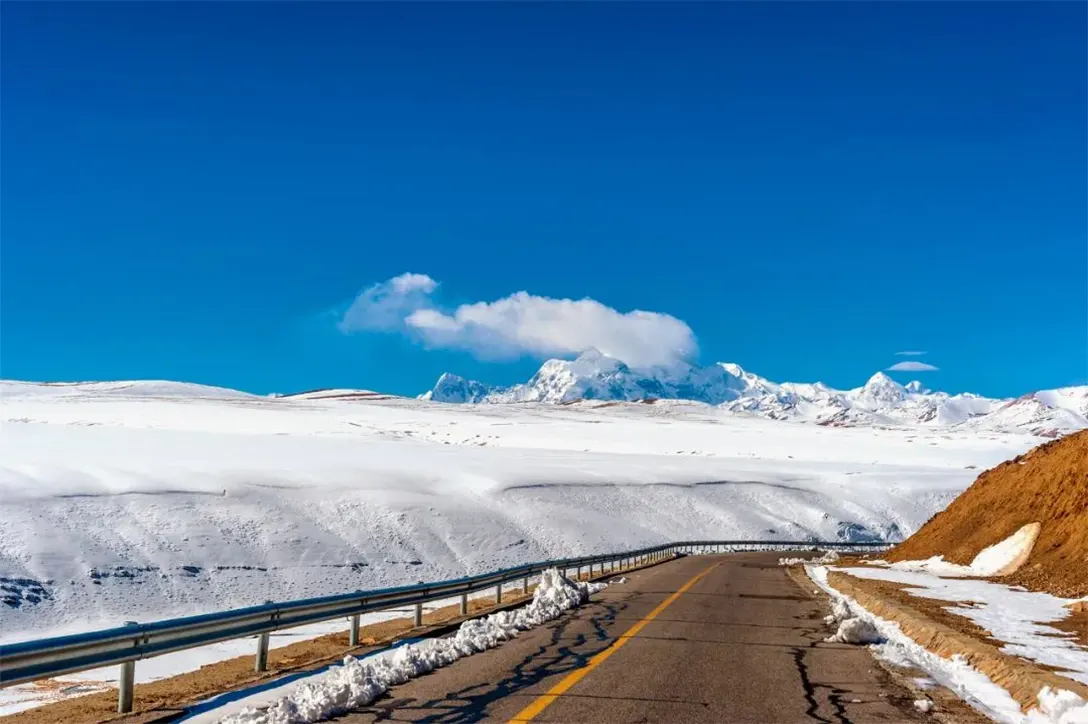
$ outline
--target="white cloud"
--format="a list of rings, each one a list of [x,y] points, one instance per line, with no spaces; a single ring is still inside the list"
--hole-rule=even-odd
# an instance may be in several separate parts
[[[900,351],[895,353],[894,352],[895,356],[922,356],[928,353],[924,351]]]
[[[464,304],[451,311],[443,311],[434,304],[431,297],[438,284],[426,275],[406,274],[368,288],[352,302],[339,323],[343,332],[371,330],[402,331],[433,348],[455,348],[467,350],[480,357],[492,359],[525,355],[538,356],[571,356],[593,348],[637,367],[662,365],[693,356],[697,350],[696,338],[689,326],[681,320],[666,314],[636,310],[624,313],[591,299],[557,299],[532,295],[523,291],[494,301]]]
[[[894,364],[885,371],[906,371],[915,372],[938,371],[939,367],[918,361],[904,361]]]
[[[361,331],[403,329],[405,317],[428,303],[428,297],[437,287],[437,282],[425,274],[406,273],[381,283],[375,284],[360,293],[342,315],[338,327],[345,333]]]

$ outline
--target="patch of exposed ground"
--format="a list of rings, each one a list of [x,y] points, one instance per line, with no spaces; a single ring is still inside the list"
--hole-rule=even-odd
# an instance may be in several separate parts
[[[886,582],[857,578],[840,571],[829,571],[828,582],[832,587],[855,600],[873,614],[898,624],[903,633],[928,650],[946,658],[959,654],[963,655],[970,665],[987,675],[993,681],[1007,690],[1025,711],[1037,706],[1037,694],[1045,686],[1069,690],[1088,700],[1088,686],[1062,675],[1051,668],[1000,651],[1000,643],[995,643],[986,631],[966,619],[946,611],[938,613],[939,603],[907,594]]]
[[[1065,632],[1073,634],[1075,642],[1079,645],[1088,648],[1088,608],[1082,608],[1076,609],[1072,609],[1070,614],[1063,620],[1056,622],[1050,622],[1047,625]]]
[[[1070,598],[1088,596],[1088,431],[1082,431],[1043,445],[985,472],[945,510],[930,520],[915,534],[887,554],[889,561],[921,560],[942,554],[947,561],[967,565],[982,549],[1006,539],[1026,524],[1039,522],[1042,529],[1026,563],[1015,573],[998,578],[1003,582]]]

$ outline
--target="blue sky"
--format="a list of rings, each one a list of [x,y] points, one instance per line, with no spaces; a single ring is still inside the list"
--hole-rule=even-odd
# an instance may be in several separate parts
[[[649,359],[656,353],[735,362],[772,379],[856,386],[877,370],[911,358],[941,367],[920,377],[930,386],[1002,396],[1088,380],[1088,120],[1085,3],[810,3],[575,4],[5,3],[2,12],[0,375],[35,380],[169,378],[268,392],[343,385],[418,394],[444,370],[497,382],[522,381],[547,356],[593,342]],[[345,315],[359,294],[386,318],[352,323]],[[431,280],[396,298],[388,281],[407,272]]]

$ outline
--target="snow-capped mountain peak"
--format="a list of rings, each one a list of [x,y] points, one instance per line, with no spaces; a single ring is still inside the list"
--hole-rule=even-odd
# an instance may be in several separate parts
[[[862,387],[839,391],[822,383],[775,383],[743,369],[739,364],[722,362],[703,367],[678,362],[672,366],[638,370],[593,348],[573,360],[549,359],[528,382],[507,388],[495,387],[449,374],[442,375],[434,389],[422,396],[433,401],[471,403],[568,403],[580,400],[632,401],[660,399],[688,400],[719,407],[724,413],[843,426],[968,426],[974,428],[1027,431],[1048,436],[1088,427],[1088,386],[1044,391],[1009,400],[995,400],[967,393],[954,395],[931,391],[915,380],[904,386],[882,372],[877,372]]]
[[[893,405],[900,403],[907,397],[907,391],[904,386],[898,383],[882,372],[876,372],[861,389],[861,397],[879,403]]]
[[[445,373],[440,376],[433,389],[421,395],[421,399],[430,400],[437,402],[460,403],[479,403],[487,401],[487,397],[497,388],[477,381],[469,380],[457,375],[449,373]]]

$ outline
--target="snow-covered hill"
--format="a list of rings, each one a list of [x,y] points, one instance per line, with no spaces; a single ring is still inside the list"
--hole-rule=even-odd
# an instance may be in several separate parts
[[[696,402],[454,405],[339,390],[269,398],[175,383],[98,383],[63,385],[5,382],[0,390],[0,637],[5,640],[257,603],[458,576],[532,560],[645,545],[680,538],[871,539],[907,536],[987,468],[1037,445],[1039,438],[964,430],[837,428],[775,422]],[[724,367],[714,385],[764,383]],[[828,390],[774,388],[767,394],[833,396]],[[619,365],[611,367],[616,385],[627,384]]]
[[[991,399],[967,393],[955,395],[928,390],[917,380],[903,386],[880,371],[859,388],[839,391],[822,384],[774,383],[729,362],[700,367],[679,363],[669,367],[634,370],[622,362],[592,350],[573,360],[548,360],[527,383],[501,389],[446,373],[423,398],[437,402],[494,404],[528,402],[563,404],[581,400],[624,401],[672,399],[687,400],[718,406],[731,413],[780,420],[795,420],[833,426],[965,426],[974,430],[1011,431],[1050,436],[1088,428],[1088,386],[1046,390],[1012,400]]]

